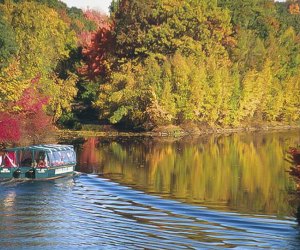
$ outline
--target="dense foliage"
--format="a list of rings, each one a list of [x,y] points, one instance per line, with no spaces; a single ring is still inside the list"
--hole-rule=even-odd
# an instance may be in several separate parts
[[[71,112],[71,108],[78,91],[76,85],[79,77],[73,73],[77,72],[72,65],[76,62],[67,63],[78,48],[78,37],[82,32],[96,28],[95,24],[86,19],[82,11],[75,8],[68,9],[66,5],[56,0],[18,1],[2,0],[0,4],[0,120],[0,141],[17,140],[25,135],[36,136],[43,132],[59,119],[65,113]]]
[[[119,123],[147,129],[160,125],[190,123],[194,123],[212,126],[242,126],[264,122],[288,123],[299,120],[300,113],[299,58],[299,12],[292,11],[300,4],[296,1],[285,3],[276,3],[270,0],[249,0],[245,1],[233,0],[206,1],[202,0],[170,1],[121,0],[113,3],[112,16],[115,25],[112,31],[113,61],[106,77],[100,84],[99,98],[94,104],[101,109],[101,119],[107,119],[112,123]]]
[[[110,17],[93,10],[82,11],[76,8],[69,8],[59,0],[0,0],[0,140],[14,140],[22,135],[22,129],[33,123],[39,124],[41,119],[48,124],[68,123],[80,113],[82,119],[88,118],[82,110],[86,108],[90,111],[89,115],[97,114],[99,120],[132,128],[149,129],[162,125],[171,125],[192,124],[214,127],[230,127],[245,126],[266,123],[290,123],[300,121],[300,1],[276,2],[272,0],[121,0],[112,0]],[[24,98],[35,99],[34,111],[27,113]]]

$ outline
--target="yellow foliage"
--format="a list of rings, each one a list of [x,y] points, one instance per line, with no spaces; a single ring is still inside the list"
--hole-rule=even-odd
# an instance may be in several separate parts
[[[50,97],[49,102],[49,104],[47,108],[49,113],[51,114],[53,121],[54,122],[55,122],[59,119],[62,114],[63,111],[71,111],[72,105],[73,100],[77,93],[76,83],[78,78],[75,74],[70,73],[68,78],[66,79],[60,79],[56,74],[52,75],[52,82],[48,82],[44,88],[45,90],[45,94]]]
[[[20,98],[25,88],[26,89],[29,85],[29,81],[23,80],[21,72],[19,68],[19,62],[15,59],[8,67],[0,71],[0,107],[1,111],[7,111],[18,110],[18,106],[17,108],[16,103]]]
[[[3,10],[4,17],[10,24],[14,30],[19,48],[18,57],[20,61],[20,68],[27,78],[33,78],[37,75],[41,74],[43,78],[47,78],[47,76],[56,66],[58,61],[66,58],[69,56],[70,48],[76,46],[76,39],[75,32],[69,30],[69,26],[60,19],[58,13],[53,9],[32,1],[24,1],[24,2],[13,4],[9,2],[6,2],[0,6],[0,10]]]
[[[238,209],[242,212],[261,213],[280,215],[289,214],[291,209],[286,199],[288,190],[293,184],[286,171],[289,165],[284,159],[283,147],[297,143],[299,133],[296,132],[288,136],[280,134],[262,134],[254,136],[247,134],[228,136],[214,136],[196,139],[191,138],[179,140],[145,140],[131,142],[130,147],[127,142],[104,144],[99,147],[90,147],[85,149],[97,156],[98,162],[97,166],[104,166],[104,168],[92,169],[96,172],[100,171],[105,174],[109,174],[113,178],[114,174],[122,173],[122,178],[117,180],[127,185],[135,185],[150,193],[158,194],[192,203],[203,203],[207,206],[218,205],[218,209]],[[143,159],[141,169],[137,163],[137,159]],[[89,141],[84,145],[89,146]]]

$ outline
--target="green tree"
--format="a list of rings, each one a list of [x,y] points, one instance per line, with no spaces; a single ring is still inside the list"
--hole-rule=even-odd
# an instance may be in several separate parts
[[[116,40],[116,52],[118,57],[133,58],[143,58],[152,53],[160,53],[164,55],[173,55],[178,49],[185,55],[190,55],[191,53],[202,54],[218,54],[221,58],[227,53],[223,44],[230,44],[231,36],[230,18],[228,12],[218,8],[214,2],[208,3],[205,1],[160,1],[156,0],[148,1],[142,1],[134,0],[132,1],[124,0],[120,2],[119,7],[115,14],[115,28],[114,32]]]
[[[5,10],[5,19],[9,22],[13,29],[19,46],[19,50],[17,55],[20,59],[20,66],[26,77],[34,77],[40,74],[45,78],[53,70],[54,70],[58,61],[68,57],[70,49],[76,45],[75,40],[75,35],[61,19],[56,11],[43,5],[37,3],[24,1],[18,4],[5,4],[0,7]]]
[[[4,20],[3,19],[3,15],[1,11],[0,12],[0,69],[6,66],[8,66],[10,59],[17,53],[18,49],[17,43],[15,41],[15,35],[11,26]]]
[[[129,0],[121,0],[112,2],[111,11],[114,26],[112,26],[109,59],[109,67],[105,68],[103,76],[98,82],[100,86],[98,99],[94,104],[100,111],[100,116],[114,124],[125,124],[129,126],[148,128],[159,125],[188,123],[193,122],[216,126],[237,126],[260,122],[291,122],[299,119],[299,84],[297,80],[300,75],[300,57],[298,17],[290,17],[290,15],[299,15],[282,9],[288,4],[276,3],[271,0],[223,0],[215,1],[193,0],[153,0],[149,1]]]
[[[22,95],[24,90],[29,86],[29,81],[27,81],[22,78],[22,74],[19,67],[19,63],[17,60],[13,60],[7,67],[2,69],[0,72],[0,108],[1,112],[11,112],[18,111],[20,108],[17,104]]]
[[[52,77],[52,82],[46,85],[46,87],[44,91],[46,95],[50,97],[49,104],[47,107],[48,114],[52,115],[52,120],[55,124],[64,112],[71,112],[72,105],[75,95],[76,97],[77,91],[76,85],[77,79],[78,77],[74,74],[70,73],[68,78],[64,79],[59,78],[57,75],[53,74]]]

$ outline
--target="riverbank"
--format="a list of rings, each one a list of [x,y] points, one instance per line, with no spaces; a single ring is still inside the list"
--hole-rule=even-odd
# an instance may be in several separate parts
[[[106,125],[93,125],[83,126],[81,130],[55,129],[46,134],[46,132],[42,135],[33,137],[29,136],[20,140],[22,141],[8,143],[0,142],[0,149],[14,146],[49,143],[55,143],[65,141],[72,141],[76,139],[94,137],[166,137],[172,138],[176,137],[193,136],[200,136],[216,134],[217,135],[237,133],[250,132],[282,131],[293,130],[300,130],[300,124],[285,125],[275,124],[269,124],[232,128],[219,128],[201,127],[189,124],[181,126],[177,126],[171,125],[158,127],[151,131],[146,132],[126,131],[119,130],[112,126]]]
[[[234,128],[220,128],[200,127],[192,125],[187,126],[176,126],[172,125],[168,126],[162,126],[155,129],[151,131],[146,132],[124,131],[118,130],[111,126],[100,126],[102,125],[96,126],[83,127],[83,130],[65,130],[65,129],[56,131],[58,138],[63,139],[67,139],[83,137],[141,137],[179,137],[191,135],[197,136],[215,134],[224,134],[246,132],[271,131],[278,131],[295,130],[300,129],[300,124],[286,125],[273,125],[269,124],[267,125],[253,126],[249,126]]]

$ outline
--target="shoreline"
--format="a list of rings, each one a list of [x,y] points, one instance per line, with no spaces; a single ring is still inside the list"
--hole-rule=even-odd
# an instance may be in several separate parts
[[[262,126],[252,126],[233,128],[208,128],[196,129],[193,127],[184,129],[178,126],[160,127],[152,131],[146,132],[123,131],[119,131],[114,129],[106,131],[92,130],[72,130],[60,129],[56,132],[59,139],[63,139],[83,137],[177,137],[192,136],[217,135],[248,132],[270,132],[279,131],[300,130],[300,125],[264,125]]]
[[[185,128],[171,125],[172,126],[159,127],[152,131],[146,132],[124,131],[117,130],[111,126],[98,126],[97,129],[79,130],[57,129],[50,134],[39,136],[35,138],[25,138],[17,142],[0,142],[0,150],[17,145],[29,145],[47,143],[45,144],[56,143],[67,141],[72,141],[78,139],[96,137],[110,138],[123,137],[132,138],[136,137],[169,138],[197,137],[215,135],[221,136],[222,135],[227,135],[241,133],[277,132],[294,131],[300,130],[300,124],[286,125],[269,125],[240,127],[236,128],[211,128],[207,127],[201,128],[194,126],[185,126]],[[98,129],[103,129],[102,131]]]

